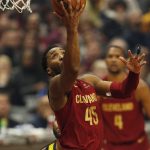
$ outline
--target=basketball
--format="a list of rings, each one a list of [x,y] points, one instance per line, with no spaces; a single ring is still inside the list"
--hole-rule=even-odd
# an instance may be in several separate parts
[[[68,0],[51,0],[51,2],[53,9],[58,15],[63,16],[64,14],[63,15],[63,10],[62,10],[60,2],[63,1],[64,1],[64,5],[67,10],[68,6]],[[77,5],[78,1],[79,0],[71,0],[71,4],[73,9],[75,9]],[[81,5],[86,4],[86,0],[80,0],[80,6],[83,6]]]

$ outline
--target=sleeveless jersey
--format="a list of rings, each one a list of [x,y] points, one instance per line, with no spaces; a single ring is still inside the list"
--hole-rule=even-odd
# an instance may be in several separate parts
[[[56,117],[59,127],[61,131],[61,135],[59,139],[59,141],[63,149],[64,150],[100,150],[101,145],[103,137],[103,131],[101,113],[99,105],[99,103],[96,96],[95,89],[89,84],[81,80],[77,80],[72,88],[71,92],[68,95],[68,100],[65,106],[61,109],[55,112]]]
[[[133,142],[137,140],[143,136],[145,136],[144,125],[144,117],[142,113],[142,107],[140,103],[135,98],[135,92],[131,97],[123,99],[115,98],[102,98],[102,100],[100,102],[102,113],[104,125],[104,135],[108,142],[115,144],[120,144],[129,143]]]

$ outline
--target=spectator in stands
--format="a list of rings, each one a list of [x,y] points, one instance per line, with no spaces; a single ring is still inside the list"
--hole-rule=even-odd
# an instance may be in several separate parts
[[[21,51],[20,52],[21,40],[22,38],[20,30],[8,29],[5,31],[3,31],[3,34],[2,32],[0,40],[1,46],[1,54],[5,54],[9,56],[11,58],[13,66],[15,66],[19,65],[20,61],[20,57]]]
[[[12,78],[13,74],[13,70],[14,72],[11,60],[7,55],[0,55],[0,90],[5,91],[9,91],[10,95],[10,103],[13,105],[17,104],[16,103],[20,104],[24,103],[22,101],[22,97],[21,99],[19,91],[13,82]]]
[[[0,55],[0,89],[5,89],[9,88],[10,85],[9,84],[11,79],[12,71],[12,63],[10,59],[7,55]]]
[[[99,59],[97,60],[92,64],[91,68],[91,72],[95,75],[102,79],[107,75],[108,71],[107,72],[107,67],[105,61],[103,59]]]
[[[36,52],[32,50],[24,50],[22,53],[22,61],[20,66],[16,72],[15,71],[14,78],[14,83],[16,83],[16,86],[19,87],[20,90],[23,97],[28,96],[26,95],[31,95],[38,94],[36,93],[45,87],[45,83],[43,81],[41,73],[39,68],[38,67],[38,61],[36,56]]]
[[[27,18],[26,27],[27,32],[37,33],[39,31],[40,23],[40,17],[38,13],[34,13],[30,14]]]
[[[31,122],[32,125],[33,123],[34,127],[39,128],[45,128],[50,127],[51,129],[55,118],[52,110],[50,107],[47,95],[44,95],[40,97],[37,105],[37,113],[36,115]]]
[[[1,128],[4,124],[5,126],[5,128],[12,128],[19,124],[17,121],[13,120],[10,116],[11,105],[10,104],[10,95],[8,93],[0,91],[0,120]]]

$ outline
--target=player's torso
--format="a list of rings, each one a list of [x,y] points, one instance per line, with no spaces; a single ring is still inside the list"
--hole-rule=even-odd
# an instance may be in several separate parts
[[[142,110],[140,102],[137,101],[135,97],[135,95],[134,93],[131,97],[124,99],[123,99],[103,98],[100,103],[101,103],[101,108],[104,122],[105,134],[107,140],[114,143],[122,142],[122,143],[130,141],[133,141],[137,139],[141,136],[145,134],[144,129],[144,119],[142,114]]]
[[[98,100],[97,99],[94,88],[89,84],[80,80],[77,80],[72,89],[71,93],[68,94],[68,101],[66,105],[62,109],[57,112],[55,112],[58,123],[60,127],[62,136],[61,136],[59,140],[64,149],[79,150],[99,150],[100,146],[103,136],[102,122],[101,113]]]

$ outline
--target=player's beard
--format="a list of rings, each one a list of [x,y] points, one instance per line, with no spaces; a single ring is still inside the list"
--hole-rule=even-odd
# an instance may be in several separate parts
[[[61,68],[59,67],[55,67],[53,70],[53,71],[55,74],[56,75],[60,74],[61,72]]]
[[[60,74],[61,74],[62,68],[62,63],[53,63],[52,67],[51,65],[52,72],[52,76],[54,76]]]
[[[53,67],[53,73],[56,75],[61,74],[62,68],[63,67],[62,63],[60,63],[56,65]]]

